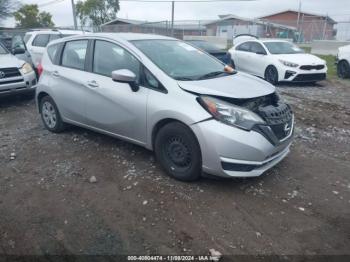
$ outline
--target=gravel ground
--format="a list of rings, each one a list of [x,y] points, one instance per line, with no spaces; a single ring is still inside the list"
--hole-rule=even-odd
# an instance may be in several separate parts
[[[296,134],[290,155],[278,165],[259,178],[226,180],[204,178],[194,183],[183,183],[167,177],[155,161],[152,153],[140,147],[115,139],[79,128],[73,127],[61,134],[53,134],[45,130],[36,111],[33,100],[21,98],[5,98],[0,101],[0,254],[33,255],[56,254],[207,254],[212,247],[223,254],[262,255],[312,255],[316,254],[339,255],[350,254],[350,82],[325,81],[313,86],[281,85],[277,88],[284,99],[291,104],[296,114]]]

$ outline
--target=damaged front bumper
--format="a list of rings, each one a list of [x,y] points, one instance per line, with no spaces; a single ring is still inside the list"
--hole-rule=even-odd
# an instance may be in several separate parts
[[[253,130],[247,131],[227,125],[213,119],[192,125],[192,129],[198,138],[202,153],[202,167],[204,172],[214,175],[224,177],[253,177],[262,175],[267,170],[275,165],[283,159],[288,153],[293,137],[291,129],[291,134],[284,140],[275,145],[268,141],[265,136],[260,133]]]

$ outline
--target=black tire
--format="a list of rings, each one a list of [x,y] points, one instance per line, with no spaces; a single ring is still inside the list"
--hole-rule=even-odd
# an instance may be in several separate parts
[[[200,178],[202,169],[202,163],[200,147],[196,137],[190,129],[184,124],[177,122],[171,122],[160,129],[156,136],[155,143],[155,151],[156,157],[162,167],[168,174],[176,179],[183,181],[194,181]]]
[[[345,60],[342,60],[338,63],[337,68],[337,73],[340,78],[350,78],[350,67],[349,63]]]
[[[276,85],[278,82],[278,72],[275,66],[274,66],[271,65],[267,67],[265,71],[264,77],[266,81],[274,85]]]
[[[40,109],[41,117],[45,127],[50,131],[55,133],[59,133],[64,131],[66,127],[66,125],[62,120],[60,114],[56,105],[52,98],[48,96],[44,96],[40,101]]]

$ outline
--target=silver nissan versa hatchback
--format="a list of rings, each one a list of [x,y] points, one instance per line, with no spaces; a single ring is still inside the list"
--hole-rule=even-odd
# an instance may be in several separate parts
[[[290,107],[279,99],[274,86],[258,78],[232,70],[215,58],[191,45],[175,39],[157,35],[102,33],[60,39],[49,44],[42,60],[43,71],[36,92],[37,104],[45,127],[52,132],[62,132],[67,124],[73,124],[122,139],[155,151],[156,158],[167,173],[180,180],[189,181],[198,179],[204,173],[225,177],[252,177],[260,175],[283,159],[288,153],[292,141],[294,117]]]

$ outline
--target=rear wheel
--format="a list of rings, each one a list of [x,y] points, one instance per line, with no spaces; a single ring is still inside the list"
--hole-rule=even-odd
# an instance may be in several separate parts
[[[345,60],[343,60],[339,62],[337,66],[337,73],[340,78],[350,78],[350,66],[348,62]]]
[[[40,107],[41,117],[44,124],[47,129],[52,132],[57,133],[63,132],[66,126],[64,122],[62,120],[56,105],[52,98],[48,96],[46,96],[41,99],[40,103]]]
[[[178,122],[172,122],[161,128],[156,137],[155,144],[155,153],[158,160],[165,171],[171,176],[179,180],[186,181],[193,181],[198,179],[201,175],[201,151],[197,139],[191,130],[183,124]]]
[[[268,66],[265,71],[265,80],[269,82],[274,85],[278,83],[278,72],[275,66]]]

